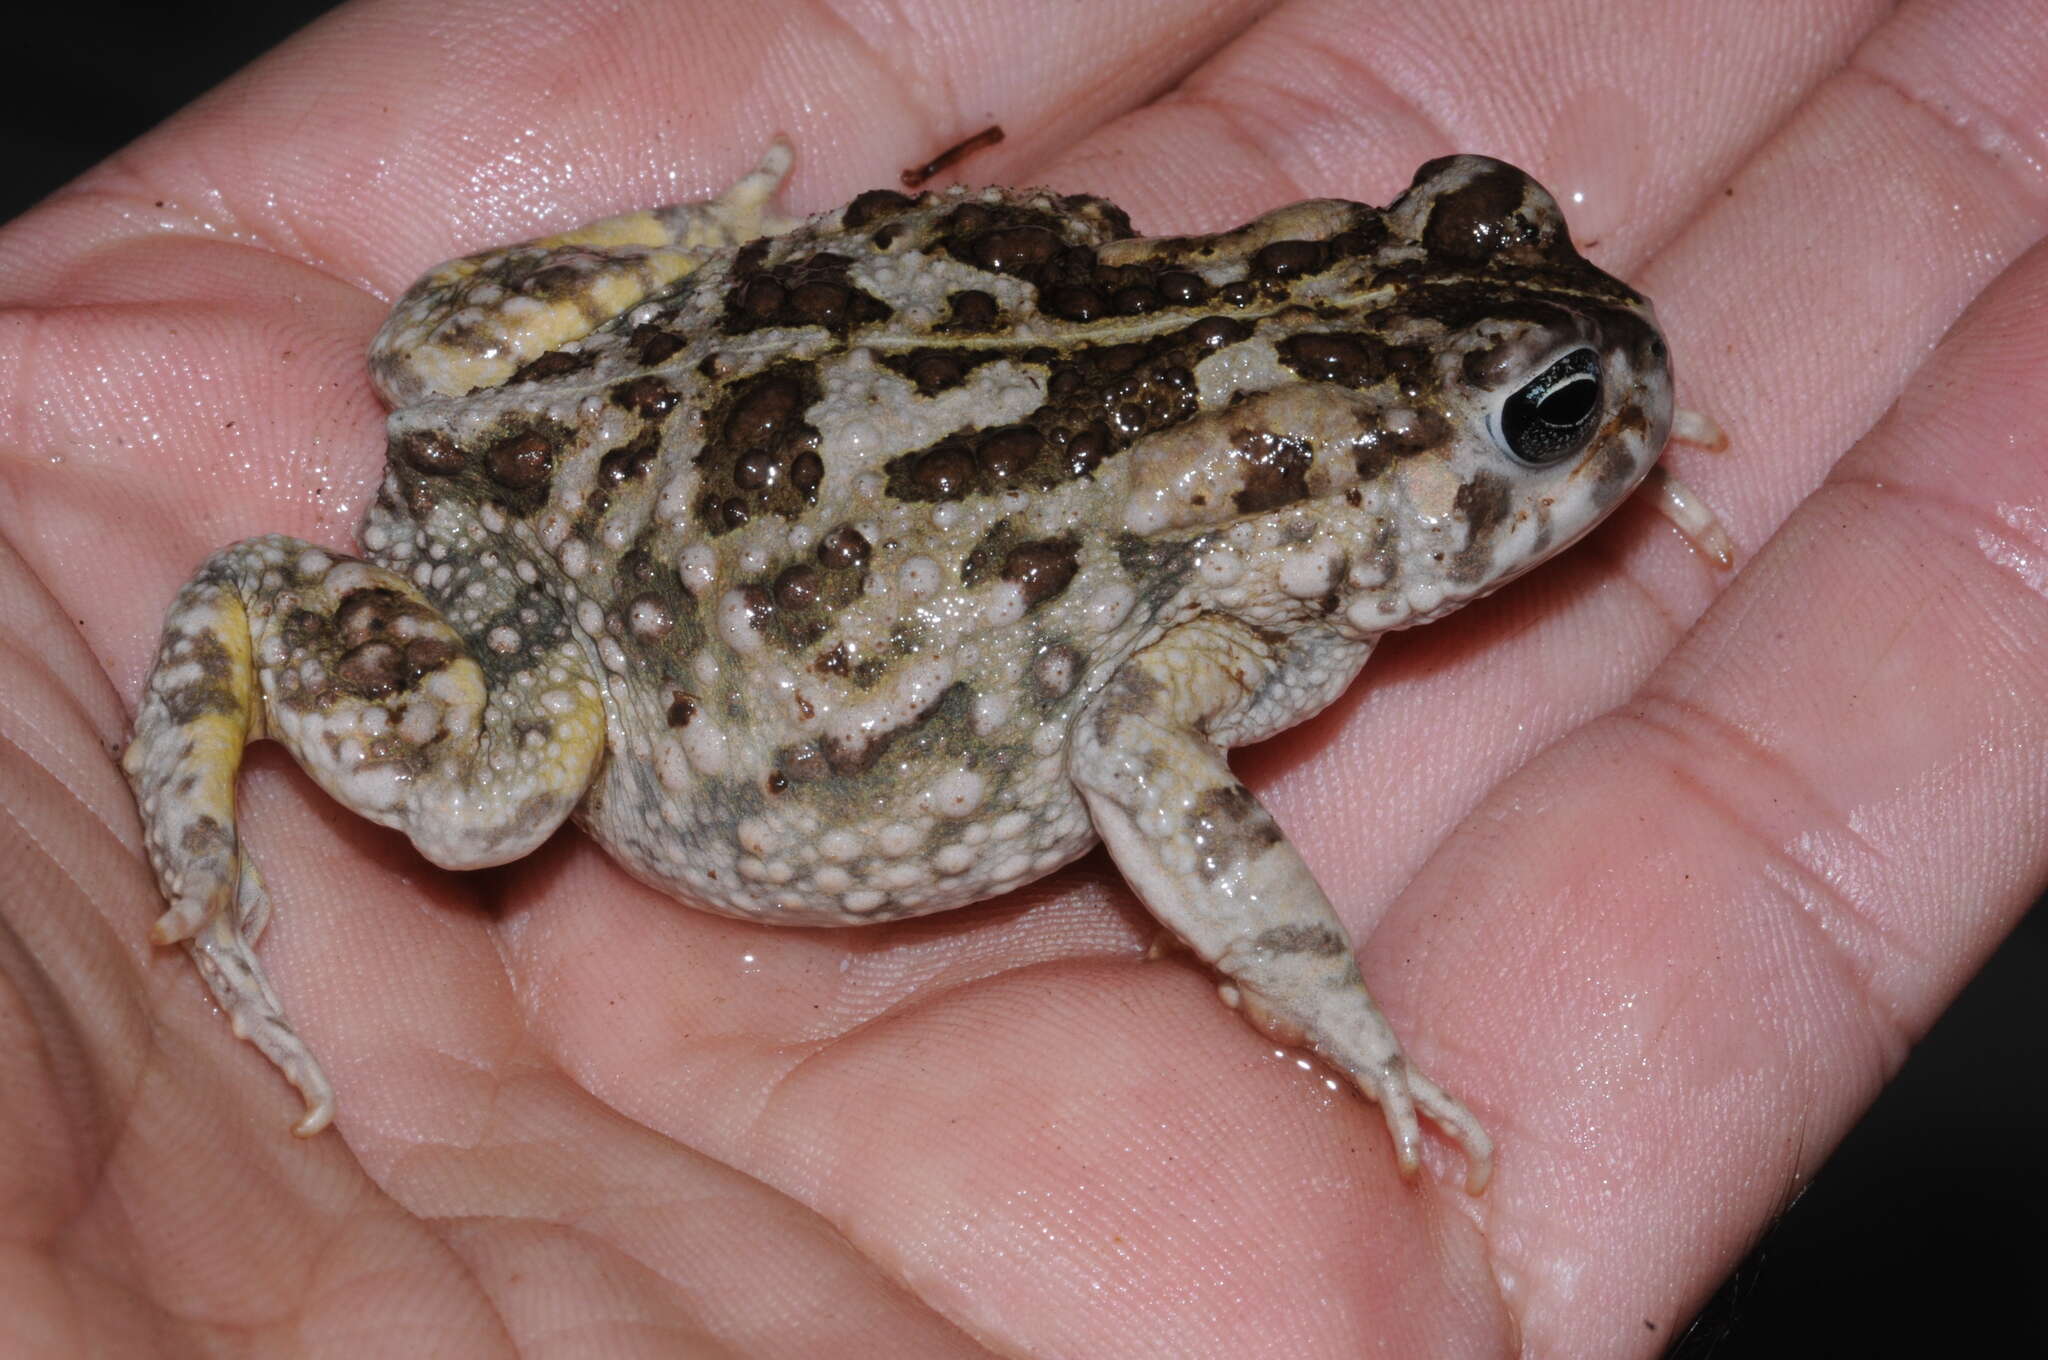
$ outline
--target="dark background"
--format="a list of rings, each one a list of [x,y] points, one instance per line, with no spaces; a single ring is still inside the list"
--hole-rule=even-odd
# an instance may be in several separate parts
[[[2048,1329],[2038,1297],[2048,1271],[2048,1178],[2041,1161],[2048,1144],[2048,914],[2038,907],[1914,1053],[1904,1070],[1815,1180],[1670,1351],[1673,1358],[1957,1354],[2048,1355]],[[313,0],[222,0],[216,3],[104,4],[80,12],[66,33],[49,32],[33,47],[33,79],[4,84],[5,163],[13,168],[0,187],[0,220],[10,219],[74,175],[144,131],[331,7]]]

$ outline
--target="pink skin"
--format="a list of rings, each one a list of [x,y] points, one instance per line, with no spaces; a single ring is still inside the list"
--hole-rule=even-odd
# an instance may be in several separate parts
[[[352,1347],[485,1354],[575,1334],[747,1354],[1548,1355],[1653,1355],[1815,1167],[2048,874],[2048,257],[2038,165],[2048,128],[2048,46],[2026,0],[1941,12],[1805,0],[1772,31],[1729,8],[1616,5],[1612,21],[1475,18],[1492,4],[979,6],[881,33],[772,0],[720,9],[649,4],[565,30],[560,6],[352,7],[54,198],[1,236],[0,563],[0,792],[7,990],[0,995],[0,1193],[13,1246],[0,1273],[0,1351]],[[779,130],[799,148],[792,207],[832,205],[982,126],[992,109],[1009,135],[964,174],[1111,194],[1149,231],[1213,229],[1309,193],[1387,200],[1426,157],[1465,148],[1514,159],[1556,191],[1594,258],[1654,296],[1677,357],[1681,399],[1724,423],[1732,451],[1673,458],[1738,541],[1738,572],[1715,572],[1640,505],[1564,560],[1450,621],[1391,641],[1332,713],[1239,760],[1347,916],[1374,986],[1418,1061],[1485,1119],[1500,1149],[1493,1188],[1464,1196],[1454,1152],[1431,1135],[1428,1175],[1400,1180],[1377,1112],[1270,1055],[1185,959],[1144,962],[1151,929],[1102,860],[971,912],[860,932],[777,931],[682,910],[628,881],[574,834],[506,870],[450,876],[327,801],[273,749],[259,747],[243,792],[279,911],[263,956],[343,1100],[337,1132],[299,1144],[277,1075],[222,1028],[183,955],[147,943],[157,902],[114,760],[165,602],[206,550],[259,530],[346,544],[382,456],[361,354],[391,295],[444,255],[724,184]],[[1547,83],[1598,69],[1600,90]]]

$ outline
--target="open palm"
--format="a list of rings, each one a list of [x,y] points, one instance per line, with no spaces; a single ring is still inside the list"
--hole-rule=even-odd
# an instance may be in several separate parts
[[[1,240],[0,914],[0,1193],[9,1207],[8,1328],[62,1353],[221,1348],[813,1355],[1639,1354],[1655,1350],[1806,1176],[2037,889],[2048,866],[2048,339],[2048,182],[2048,43],[2024,0],[1912,8],[1817,0],[1762,8],[1388,3],[834,6],[768,0],[742,7],[367,3],[341,12],[10,227]],[[1738,574],[1717,573],[1639,506],[1555,566],[1443,624],[1390,641],[1335,710],[1238,760],[1347,916],[1371,982],[1421,1063],[1485,1119],[1500,1148],[1494,1187],[1472,1200],[1441,1141],[1419,1182],[1398,1178],[1377,1112],[1259,1041],[1187,960],[1145,961],[1152,930],[1103,859],[965,913],[858,931],[782,931],[690,912],[627,879],[576,833],[501,871],[451,876],[329,803],[271,747],[251,751],[242,816],[278,906],[262,955],[341,1100],[336,1132],[297,1143],[292,1092],[222,1025],[182,955],[146,944],[157,902],[115,756],[170,593],[208,549],[265,530],[346,546],[382,463],[381,419],[361,358],[389,298],[439,258],[724,185],[779,131],[798,148],[791,208],[830,207],[992,120],[1008,132],[964,177],[1108,194],[1148,233],[1216,229],[1312,194],[1387,201],[1423,159],[1461,149],[1515,160],[1556,192],[1590,256],[1658,299],[1685,402],[1728,427],[1731,453],[1674,455],[1742,546]]]

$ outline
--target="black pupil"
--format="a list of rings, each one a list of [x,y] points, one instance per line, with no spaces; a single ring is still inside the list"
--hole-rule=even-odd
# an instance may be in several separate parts
[[[1598,357],[1591,349],[1579,349],[1562,357],[1507,399],[1501,414],[1502,433],[1511,453],[1525,463],[1541,466],[1559,461],[1581,450],[1591,433],[1600,404],[1601,388]]]

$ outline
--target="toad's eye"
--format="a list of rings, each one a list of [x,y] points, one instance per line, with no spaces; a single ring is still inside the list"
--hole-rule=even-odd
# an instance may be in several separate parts
[[[1581,348],[1564,355],[1506,399],[1498,415],[1500,441],[1515,460],[1536,467],[1552,465],[1582,451],[1593,432],[1601,407],[1600,357],[1591,348]]]

